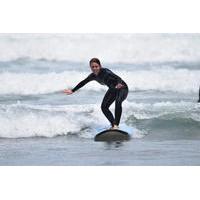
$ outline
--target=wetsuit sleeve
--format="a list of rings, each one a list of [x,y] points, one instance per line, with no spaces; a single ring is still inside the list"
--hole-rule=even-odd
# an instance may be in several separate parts
[[[92,72],[89,76],[77,84],[72,90],[74,92],[81,88],[82,87],[89,82],[93,80],[94,80]]]
[[[111,77],[112,77],[116,80],[118,81],[116,82],[122,84],[123,82],[123,80],[118,76],[110,70],[108,69],[107,69]]]

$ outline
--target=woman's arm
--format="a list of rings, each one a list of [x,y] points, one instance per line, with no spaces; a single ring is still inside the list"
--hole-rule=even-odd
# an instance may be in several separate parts
[[[65,88],[64,93],[68,94],[72,94],[73,93],[82,87],[89,82],[95,79],[93,79],[93,75],[92,72],[89,76],[80,82],[72,89],[66,89]]]
[[[89,76],[77,84],[72,90],[72,92],[74,92],[81,88],[82,87],[89,82],[93,80],[93,75],[92,72]]]

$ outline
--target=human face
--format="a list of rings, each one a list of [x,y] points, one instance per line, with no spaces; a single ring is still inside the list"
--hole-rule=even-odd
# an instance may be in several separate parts
[[[94,62],[92,62],[90,66],[91,69],[94,74],[97,75],[99,74],[101,67],[98,63]]]

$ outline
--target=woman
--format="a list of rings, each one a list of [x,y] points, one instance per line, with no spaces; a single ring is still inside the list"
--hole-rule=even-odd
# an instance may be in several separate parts
[[[92,72],[88,77],[79,83],[72,89],[66,89],[65,88],[64,93],[68,94],[68,95],[73,93],[82,87],[90,81],[95,80],[101,84],[109,86],[107,87],[109,88],[104,97],[101,106],[102,111],[111,124],[111,129],[118,129],[122,112],[122,103],[126,98],[128,94],[128,87],[126,83],[118,76],[115,74],[110,70],[102,67],[99,59],[97,58],[92,58],[89,63],[91,68]],[[114,119],[113,115],[109,109],[110,105],[115,101],[115,117]]]

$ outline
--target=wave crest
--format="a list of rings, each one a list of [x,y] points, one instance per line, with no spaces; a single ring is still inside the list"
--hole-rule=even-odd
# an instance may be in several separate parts
[[[125,71],[119,70],[113,71],[117,74],[123,78],[127,82],[130,91],[145,90],[171,91],[175,92],[188,93],[196,93],[198,90],[200,82],[200,70],[196,70],[178,69],[168,68],[170,69],[157,69],[147,70]],[[50,72],[45,74],[21,73],[16,73],[4,72],[0,74],[0,94],[19,94],[23,95],[36,94],[45,94],[52,93],[63,90],[65,88],[72,88],[82,80],[87,77],[90,72],[69,71],[65,71],[61,73]],[[106,90],[106,87],[103,86],[94,81],[92,81],[85,86],[80,90],[88,90],[97,91]]]

